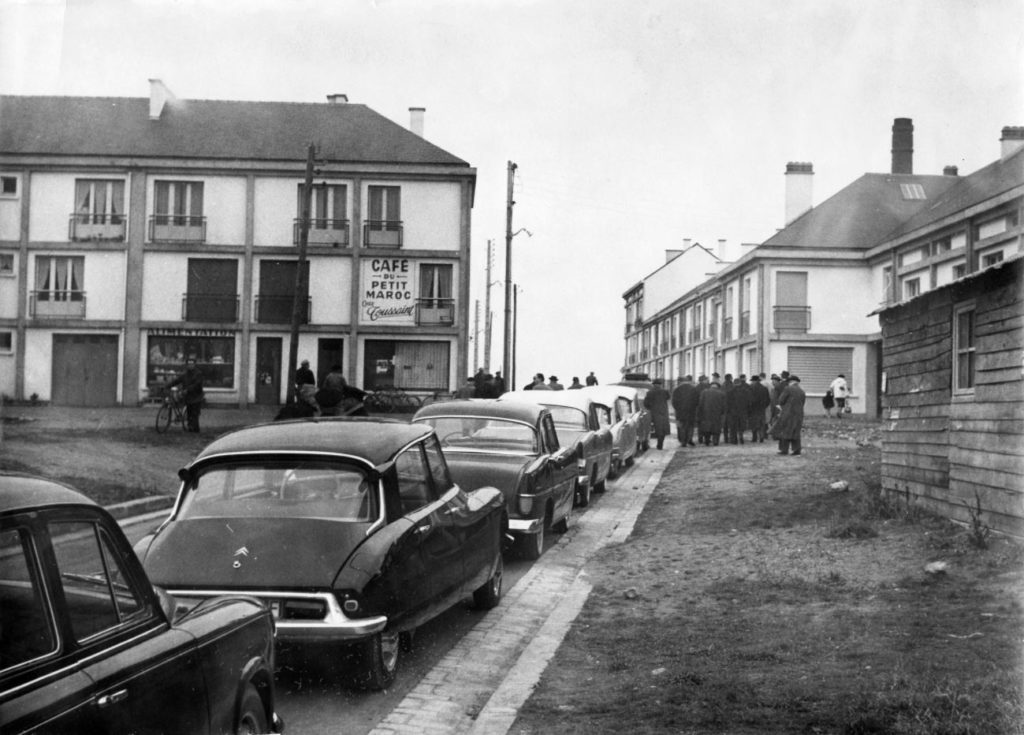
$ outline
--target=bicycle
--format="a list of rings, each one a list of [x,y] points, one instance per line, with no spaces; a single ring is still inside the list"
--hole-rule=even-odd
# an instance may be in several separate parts
[[[179,423],[184,431],[188,430],[185,408],[185,404],[177,388],[171,388],[164,397],[156,416],[156,431],[164,434],[173,423]]]
[[[418,396],[407,393],[403,388],[389,387],[367,394],[364,403],[368,410],[375,413],[415,413],[422,405],[422,399]]]

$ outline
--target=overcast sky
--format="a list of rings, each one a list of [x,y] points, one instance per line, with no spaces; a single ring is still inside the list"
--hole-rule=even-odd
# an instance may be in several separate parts
[[[794,160],[814,163],[814,204],[820,203],[864,173],[889,171],[892,119],[910,116],[915,125],[914,173],[939,173],[950,163],[968,174],[998,158],[1001,127],[1024,124],[1024,0],[376,0],[0,0],[0,93],[146,97],[149,77],[161,78],[179,98],[319,102],[337,91],[406,126],[410,107],[426,107],[425,137],[478,169],[473,221],[473,297],[483,305],[487,240],[495,240],[495,282],[504,280],[506,165],[517,163],[513,230],[529,229],[513,239],[513,281],[520,285],[517,384],[534,372],[556,373],[564,383],[593,369],[603,382],[612,382],[624,360],[622,293],[664,262],[664,250],[680,248],[686,238],[707,245],[763,242],[783,225],[785,164]],[[491,293],[495,327],[491,365],[500,369],[504,296],[500,283]]]

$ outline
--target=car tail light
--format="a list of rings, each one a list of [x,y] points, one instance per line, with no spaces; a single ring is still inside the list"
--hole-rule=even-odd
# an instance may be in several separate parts
[[[530,495],[525,495],[521,494],[518,498],[519,514],[525,516],[530,514],[532,510],[534,498]]]

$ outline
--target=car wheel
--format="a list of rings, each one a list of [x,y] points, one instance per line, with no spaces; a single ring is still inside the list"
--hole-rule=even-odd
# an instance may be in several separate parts
[[[268,732],[268,725],[263,702],[254,686],[249,684],[242,699],[240,707],[237,726],[235,730],[236,735],[254,735]]]
[[[599,482],[595,482],[593,486],[593,492],[600,494],[606,492],[606,484],[607,476],[606,479]],[[609,469],[608,477],[612,476],[611,469]]]
[[[552,525],[552,530],[559,534],[565,534],[569,529],[571,514],[571,507],[563,517]]]
[[[626,467],[630,467],[634,465],[635,461],[635,457],[631,456],[625,460],[624,464]]]
[[[493,573],[486,583],[473,592],[473,597],[475,606],[482,609],[491,609],[495,607],[499,604],[502,594],[503,563],[503,559],[500,553],[498,553]]]
[[[577,505],[580,507],[587,507],[590,502],[592,481],[587,483],[581,488],[580,488],[576,494],[578,501]],[[578,489],[579,485],[577,485]]]
[[[396,632],[386,631],[374,635],[360,645],[360,683],[363,688],[377,691],[387,689],[394,681],[400,650],[400,634]]]
[[[520,548],[522,556],[527,560],[534,561],[540,558],[544,550],[545,530],[543,525],[540,530],[536,533],[522,535],[518,540],[518,544]]]

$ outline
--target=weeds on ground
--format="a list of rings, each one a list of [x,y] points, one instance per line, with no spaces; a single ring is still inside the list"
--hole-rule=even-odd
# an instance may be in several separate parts
[[[982,517],[983,513],[979,494],[975,491],[975,504],[973,507],[967,502],[963,503],[969,515],[968,537],[971,543],[975,548],[982,549],[988,548],[991,532],[991,528],[983,522]]]

